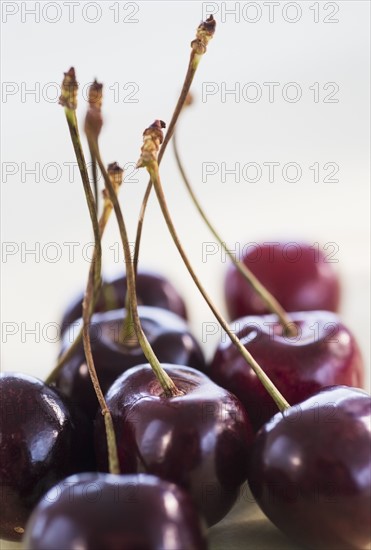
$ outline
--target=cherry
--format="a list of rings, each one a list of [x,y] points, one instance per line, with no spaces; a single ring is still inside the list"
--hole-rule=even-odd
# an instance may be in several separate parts
[[[89,550],[148,549],[176,550],[180,549],[199,550],[207,550],[206,530],[201,521],[188,494],[175,485],[149,475],[126,476],[106,474],[85,473],[64,479],[41,500],[31,517],[26,529],[24,540],[25,547],[29,550],[48,550],[52,548],[62,548],[66,550],[81,548],[89,548]]]
[[[11,540],[20,540],[28,517],[33,508],[42,495],[52,486],[67,475],[84,470],[92,465],[90,454],[93,450],[92,443],[89,439],[89,429],[84,417],[67,403],[57,392],[36,378],[18,373],[0,373],[1,414],[0,421],[0,462],[1,508],[0,537]]]
[[[248,249],[241,259],[246,266],[273,295],[285,310],[290,312],[297,311],[323,310],[338,311],[340,295],[340,286],[338,278],[330,263],[321,251],[305,243],[282,243],[262,243]],[[234,264],[231,264],[227,272],[225,283],[225,294],[228,313],[232,320],[248,315],[260,315],[270,312],[261,299],[238,271]]]
[[[138,343],[131,345],[124,345],[118,342],[124,319],[124,313],[122,309],[93,315],[90,331],[94,363],[103,393],[105,393],[115,380],[126,370],[134,366],[145,362],[146,358]],[[151,307],[141,306],[139,310],[142,326],[152,346],[160,361],[189,365],[200,370],[205,370],[205,361],[200,347],[189,331],[184,320],[172,313],[163,309]],[[82,343],[71,360],[62,367],[56,379],[56,386],[73,400],[78,402],[92,419],[95,415],[98,404],[86,364]],[[68,332],[64,336],[62,344],[62,350],[71,344]],[[76,334],[79,332],[76,326]]]
[[[186,308],[183,300],[174,286],[162,275],[150,272],[142,271],[137,274],[136,282],[137,286],[138,302],[143,305],[152,306],[167,309],[187,320]],[[126,283],[126,275],[103,283],[99,299],[95,308],[95,312],[102,312],[125,307],[126,293],[127,288]],[[76,321],[82,317],[82,307],[83,293],[79,297],[74,300],[65,313],[62,320],[62,329],[63,331]]]
[[[173,365],[162,365],[182,394],[175,397],[164,397],[162,388],[149,365],[142,365],[131,369],[118,378],[106,395],[106,402],[111,412],[114,425],[121,471],[125,473],[145,472],[176,483],[190,492],[197,506],[209,525],[216,523],[226,515],[237,499],[239,487],[246,478],[246,466],[252,439],[252,431],[242,406],[236,397],[211,381],[208,377],[192,368]],[[98,464],[103,470],[107,470],[107,456],[103,421],[101,415],[96,416],[96,448]]]
[[[336,314],[325,311],[291,313],[290,317],[299,331],[295,337],[284,336],[282,327],[274,315],[256,316],[245,317],[234,322],[232,328],[244,345],[263,368],[267,375],[291,404],[300,402],[326,386],[335,384],[363,387],[363,362],[354,336],[340,321]],[[256,431],[278,411],[277,407],[253,371],[246,363],[234,346],[228,341],[223,341],[219,345],[211,362],[208,373],[214,381],[235,394],[243,404]]]
[[[263,511],[273,523],[291,538],[311,548],[341,550],[361,549],[368,548],[371,541],[370,519],[371,497],[371,397],[361,390],[339,386],[323,390],[282,414],[278,413],[271,422],[265,425],[256,436],[249,469],[249,483],[254,496]]]

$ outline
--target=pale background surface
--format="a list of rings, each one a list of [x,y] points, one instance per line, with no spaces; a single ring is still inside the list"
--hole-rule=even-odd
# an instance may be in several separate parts
[[[296,13],[283,2],[277,6],[271,23],[268,8],[260,2],[261,20],[251,23],[258,14],[241,2],[236,14],[226,15],[224,9],[234,4],[219,3],[217,32],[200,67],[193,87],[196,103],[182,122],[179,137],[185,164],[200,197],[228,244],[284,239],[334,244],[343,286],[342,317],[358,337],[368,368],[370,322],[369,287],[369,2],[332,2],[325,12],[324,3],[300,2],[299,21],[290,24]],[[40,22],[23,10],[32,8],[35,2],[2,3],[2,75],[3,83],[2,116],[3,121],[1,226],[3,243],[1,305],[2,327],[2,369],[28,372],[43,378],[51,368],[58,349],[50,323],[58,322],[67,302],[83,287],[89,265],[81,252],[91,238],[88,214],[77,172],[70,182],[67,162],[75,162],[63,113],[55,99],[63,71],[74,65],[82,88],[96,77],[105,83],[105,126],[101,138],[102,152],[107,162],[116,160],[123,164],[137,161],[143,129],[157,117],[169,121],[188,61],[189,44],[207,3],[197,2],[136,2],[139,9],[134,15],[134,3],[107,2],[77,3],[71,24],[65,3],[59,2],[59,11],[41,2]],[[213,240],[197,218],[181,186],[170,148],[163,163],[162,174],[172,212],[187,250],[201,278],[215,299],[222,303],[221,289],[226,264],[220,253],[203,259],[203,246]],[[186,298],[195,335],[202,340],[203,324],[214,320],[197,294],[167,234],[156,203],[152,199],[144,229],[142,264],[169,275]],[[236,548],[251,543],[253,548],[294,548],[254,510],[241,510],[213,529],[212,540],[215,548]],[[121,196],[132,240],[142,193],[148,180],[143,170],[127,180]],[[123,264],[115,259],[119,239],[114,222],[109,225],[105,241],[105,273],[119,273]],[[230,175],[222,182],[221,169],[254,162],[262,171],[261,180],[255,183]],[[284,181],[281,168],[290,161],[299,164],[303,175],[297,183]],[[229,94],[223,103],[222,86],[231,89],[237,85],[252,98],[257,89],[263,94],[256,103]],[[219,172],[202,182],[202,163],[214,163]],[[322,169],[326,163],[338,164],[337,182],[322,182],[332,171]],[[22,251],[40,246],[40,261],[29,255],[22,258]],[[205,83],[214,83],[215,94],[202,100]],[[268,180],[268,162],[278,162],[273,183]],[[290,82],[303,94],[295,104],[286,100],[296,93]],[[321,166],[319,183],[314,182],[313,164]],[[206,342],[209,355],[217,343],[218,335]],[[66,243],[77,242],[71,262]],[[79,121],[83,119],[86,102],[80,97]],[[277,83],[271,103],[267,83]],[[29,172],[39,162],[39,181]],[[322,101],[332,91],[337,104]],[[36,326],[39,341],[25,331]],[[138,102],[127,103],[130,91]],[[137,19],[137,23],[122,22],[122,18]],[[24,91],[36,88],[37,97]],[[324,18],[340,21],[325,24]],[[118,8],[121,22],[115,22]],[[318,87],[319,101],[313,101]],[[252,167],[246,177],[255,176]],[[62,257],[53,261],[56,252]],[[247,89],[245,83],[256,83]],[[1,548],[12,548],[7,542]]]

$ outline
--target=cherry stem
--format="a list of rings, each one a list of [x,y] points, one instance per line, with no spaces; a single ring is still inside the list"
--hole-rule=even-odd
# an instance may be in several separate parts
[[[83,332],[82,326],[81,328],[71,344],[59,358],[55,367],[51,372],[46,380],[46,383],[50,384],[54,382],[61,369],[73,356],[82,340]],[[98,223],[99,225],[99,230],[100,240],[102,238],[113,208],[112,204],[110,200],[104,200],[103,210]],[[103,287],[100,286],[99,288],[95,289],[91,304],[91,309],[93,313]],[[92,271],[94,263],[94,258],[97,254],[97,249],[95,248],[93,256],[93,260],[90,269]]]
[[[91,380],[100,406],[101,412],[104,418],[107,442],[109,469],[111,474],[119,474],[120,472],[116,441],[112,418],[99,383],[99,381],[95,367],[91,348],[90,333],[90,324],[93,311],[92,304],[94,294],[100,289],[101,279],[101,262],[102,252],[99,225],[97,216],[95,199],[90,184],[86,164],[80,138],[75,110],[65,106],[65,112],[74,148],[80,171],[95,238],[94,256],[90,267],[87,286],[82,306],[83,314],[83,343],[86,360]],[[99,286],[96,284],[99,280]]]
[[[175,131],[173,137],[173,149],[178,169],[192,201],[197,210],[210,231],[229,257],[239,272],[250,285],[263,301],[267,307],[272,313],[276,314],[282,326],[285,333],[290,336],[297,336],[297,331],[296,326],[290,319],[288,315],[273,295],[267,290],[253,273],[246,267],[244,263],[238,260],[233,252],[229,248],[207,216],[205,211],[202,207],[192,187],[181,160],[177,144],[177,136]]]
[[[198,64],[194,63],[194,52],[192,51],[188,69],[181,93],[180,95],[170,122],[168,131],[166,133],[158,158],[158,163],[160,164],[165,151],[174,131],[176,123],[185,101],[194,77]],[[134,264],[135,274],[137,273],[143,225],[146,210],[152,187],[152,181],[149,180],[143,199],[138,220],[134,252]]]
[[[93,270],[89,271],[88,283],[83,302],[83,343],[86,360],[90,375],[102,414],[104,418],[107,443],[109,470],[111,474],[120,474],[120,470],[115,433],[111,414],[107,405],[102,391],[100,386],[99,381],[95,367],[92,353],[90,336],[91,310],[90,306],[94,291],[94,286],[93,281],[94,277]]]
[[[124,251],[126,265],[127,281],[127,293],[129,294],[130,306],[130,310],[135,331],[139,344],[143,352],[154,372],[163,390],[166,397],[171,397],[181,395],[181,393],[161,365],[150,344],[142,328],[138,311],[138,304],[137,302],[135,272],[133,267],[129,242],[127,231],[120,205],[108,174],[102,161],[97,140],[93,145],[96,158],[101,172],[103,176],[106,189],[113,206],[117,221]]]
[[[101,286],[101,261],[102,253],[100,237],[99,223],[97,217],[94,197],[91,188],[83,151],[82,149],[75,110],[66,107],[65,112],[75,153],[79,168],[86,198],[93,229],[96,253],[96,267],[94,271],[94,287],[95,291],[99,290]]]
[[[208,43],[211,39],[215,31],[215,21],[212,15],[197,28],[196,39],[192,41],[191,45],[192,49],[190,55],[189,63],[181,92],[176,105],[160,150],[158,156],[158,164],[160,164],[164,154],[174,132],[177,121],[185,102],[202,56],[206,53]],[[146,209],[152,188],[151,179],[148,183],[142,202],[137,225],[134,254],[134,270],[136,275],[137,271],[143,226]]]
[[[257,376],[274,401],[281,412],[285,411],[290,405],[269,378],[254,358],[246,349],[236,335],[230,329],[227,322],[223,317],[214,304],[199,280],[189,260],[178,236],[169,211],[167,205],[160,178],[158,164],[155,160],[145,165],[149,173],[166,223],[172,238],[180,254],[185,265],[197,287],[221,326],[248,364],[250,365]]]
[[[98,184],[98,180],[97,165],[96,160],[93,155],[91,150],[90,152],[91,158],[92,171],[93,183],[94,198],[95,198],[96,208],[97,214],[99,211],[99,199]]]
[[[130,302],[131,302],[130,294],[127,287],[125,299],[125,309],[126,313],[122,328],[121,330],[120,339],[121,342],[130,347],[134,347],[138,345],[139,341],[136,335]]]

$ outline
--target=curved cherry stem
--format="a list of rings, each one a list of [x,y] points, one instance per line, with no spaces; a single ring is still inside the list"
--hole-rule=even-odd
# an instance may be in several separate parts
[[[175,126],[186,99],[196,71],[199,61],[195,59],[194,51],[192,51],[189,65],[183,87],[177,103],[170,123],[158,156],[158,163],[160,164],[169,142],[173,134]],[[142,202],[137,227],[134,254],[134,264],[135,274],[137,273],[142,233],[145,214],[152,187],[152,181],[149,180]]]
[[[244,346],[235,334],[231,330],[227,322],[216,307],[201,283],[198,278],[191,264],[178,236],[169,211],[167,205],[160,178],[158,165],[156,161],[152,161],[146,165],[156,192],[157,197],[166,223],[172,238],[187,269],[200,292],[223,329],[246,361],[251,367],[281,412],[285,411],[290,405],[269,378],[257,362]]]
[[[106,402],[100,386],[99,381],[95,367],[92,352],[90,336],[90,327],[92,314],[90,305],[93,298],[94,288],[94,268],[89,270],[88,282],[82,306],[83,318],[83,331],[82,336],[85,356],[91,378],[101,411],[104,418],[107,443],[109,470],[111,474],[120,474],[120,470],[115,433],[111,414]]]
[[[81,328],[71,344],[59,358],[56,365],[49,375],[46,381],[49,384],[54,382],[61,369],[73,356],[82,341],[83,329]],[[110,200],[104,200],[103,210],[98,222],[100,239],[102,238],[113,208],[112,204]],[[92,312],[94,312],[97,303],[102,289],[101,285],[100,287],[94,289],[93,297],[91,303]],[[95,249],[93,255],[93,260],[89,270],[94,270],[94,257],[97,256],[97,249]]]
[[[170,377],[162,367],[149,342],[142,328],[139,316],[136,292],[136,281],[134,269],[132,261],[127,231],[120,205],[113,187],[100,155],[98,143],[94,143],[94,151],[101,173],[102,173],[106,189],[113,206],[117,221],[124,251],[127,274],[127,291],[130,297],[130,309],[136,335],[141,348],[160,383],[166,397],[176,396],[181,394]]]
[[[99,202],[98,181],[98,175],[96,159],[94,157],[91,151],[90,150],[91,160],[92,173],[93,181],[93,189],[96,206],[96,210],[98,214],[99,211]]]
[[[276,299],[261,283],[255,275],[246,267],[244,263],[238,260],[209,219],[205,211],[202,207],[192,187],[181,160],[177,144],[177,134],[175,130],[173,137],[173,149],[178,169],[192,201],[197,210],[210,231],[229,257],[239,272],[263,301],[267,307],[272,313],[276,314],[281,324],[284,331],[287,335],[296,336],[297,332],[295,324],[291,321],[289,316]]]
[[[102,102],[102,93],[103,85],[95,80],[89,88],[89,93],[88,97],[89,103],[89,107],[86,114],[84,127],[88,142],[90,154],[92,162],[93,182],[96,212],[98,212],[98,182],[97,161],[95,156],[93,142],[97,140],[103,125],[103,120],[101,112]],[[95,265],[100,275],[102,267],[101,253],[99,251],[100,243],[113,208],[111,201],[104,196],[103,210],[98,222],[99,234],[99,246],[97,243],[96,229],[94,229],[95,240],[96,246],[94,250],[94,257],[91,265],[91,269],[95,269]],[[83,333],[82,327],[78,334],[74,339],[72,343],[59,358],[57,364],[54,369],[50,374],[48,378],[49,383],[54,381],[58,373],[65,363],[71,359],[81,342]],[[95,286],[90,304],[92,316],[99,298],[102,287],[101,284]],[[116,165],[119,171],[120,177],[114,179],[115,184],[114,186],[116,193],[118,189],[122,182],[122,170]],[[66,88],[67,95],[69,90]]]
[[[89,177],[81,144],[76,115],[76,111],[71,109],[65,108],[66,117],[79,168],[91,221],[93,229],[96,259],[94,274],[94,289],[97,293],[101,286],[101,268],[102,254],[99,224],[97,217],[94,196],[90,184]]]
[[[111,473],[115,474],[120,473],[116,442],[115,434],[111,415],[104,398],[96,371],[92,354],[90,336],[90,325],[92,314],[92,299],[97,287],[97,280],[101,284],[101,260],[102,252],[99,227],[94,196],[90,184],[84,155],[81,144],[76,115],[77,99],[77,84],[74,69],[71,68],[69,72],[65,74],[65,79],[62,86],[62,94],[60,101],[65,108],[65,113],[69,128],[72,141],[79,166],[95,239],[95,251],[89,271],[87,286],[83,302],[83,342],[86,360],[91,380],[104,418],[107,442],[109,468]]]
[[[195,40],[192,41],[191,46],[192,48],[188,66],[182,89],[167,130],[165,137],[158,155],[158,164],[160,164],[164,154],[173,134],[177,121],[185,102],[202,56],[206,53],[208,43],[214,35],[216,23],[212,15],[208,19],[200,24],[197,30]],[[134,254],[134,269],[136,275],[138,264],[139,256],[143,226],[145,214],[152,187],[152,181],[149,180],[142,202],[137,225]]]

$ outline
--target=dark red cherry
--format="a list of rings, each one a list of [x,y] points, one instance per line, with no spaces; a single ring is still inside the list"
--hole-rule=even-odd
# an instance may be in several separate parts
[[[249,483],[254,496],[262,510],[275,525],[300,545],[320,550],[352,550],[369,548],[371,541],[370,517],[371,503],[371,398],[363,391],[351,388],[337,386],[321,391],[298,405],[287,410],[284,415],[278,413],[271,422],[265,425],[256,436],[249,471]]]
[[[326,386],[336,385],[363,386],[363,363],[358,346],[352,333],[341,322],[336,314],[324,311],[291,313],[290,317],[298,329],[298,334],[294,337],[285,336],[275,315],[245,317],[236,321],[231,325],[239,338],[291,405],[298,403]],[[235,394],[243,403],[254,428],[258,429],[276,413],[278,409],[252,370],[228,339],[224,337],[219,345],[210,366],[209,375],[214,381]]]
[[[257,243],[253,246],[249,246],[240,259],[273,295],[287,312],[300,311],[323,310],[337,311],[339,307],[340,295],[340,283],[329,256],[331,249],[326,257],[318,248],[304,243],[288,242],[282,243]],[[237,270],[232,263],[227,272],[225,283],[225,293],[228,312],[232,320],[249,315],[260,315],[270,312],[260,298]]]
[[[166,398],[158,381],[148,364],[133,368],[125,373],[115,382],[106,395],[107,404],[112,414],[116,434],[121,472],[126,473],[145,472],[176,483],[190,492],[199,510],[209,525],[216,523],[226,515],[237,499],[239,487],[246,478],[246,466],[253,435],[250,425],[242,406],[235,396],[215,384],[205,375],[188,367],[172,365],[163,365],[183,395],[179,397]],[[107,456],[105,444],[104,426],[101,415],[96,416],[96,446],[98,465],[107,471]]]
[[[93,315],[90,332],[93,356],[95,365],[102,390],[106,392],[116,379],[126,370],[136,365],[144,363],[146,359],[139,345],[130,346],[119,344],[119,338],[123,323],[125,311],[121,309]],[[140,306],[139,311],[143,330],[160,361],[178,364],[186,364],[201,370],[205,370],[205,362],[201,348],[189,331],[186,322],[175,314],[159,308]],[[83,409],[87,412],[90,418],[94,418],[98,405],[86,364],[82,343],[73,358],[63,366],[56,380],[57,387],[74,401],[78,402]],[[70,330],[65,332],[62,344],[62,349],[66,349],[71,343],[70,338]],[[79,329],[75,327],[75,335]]]
[[[175,485],[151,476],[144,475],[128,476],[104,474],[85,473],[64,479],[46,494],[33,513],[27,525],[24,540],[26,550],[49,550],[53,549],[74,550],[82,549],[101,550],[207,550],[206,530],[188,494]]]
[[[65,476],[84,470],[92,462],[87,454],[94,451],[88,437],[87,425],[81,422],[76,410],[72,410],[57,392],[38,379],[19,373],[0,373],[0,443],[0,464],[1,504],[0,537],[11,540],[20,540],[29,515],[39,499],[48,489]]]
[[[185,303],[176,289],[169,280],[159,274],[143,271],[137,273],[136,286],[138,303],[144,305],[162,308],[171,311],[183,318],[187,319]],[[125,307],[126,291],[126,275],[103,283],[99,299],[94,312],[103,312],[123,308]],[[63,317],[62,322],[62,331],[82,317],[82,306],[83,294],[81,293],[68,308]]]

